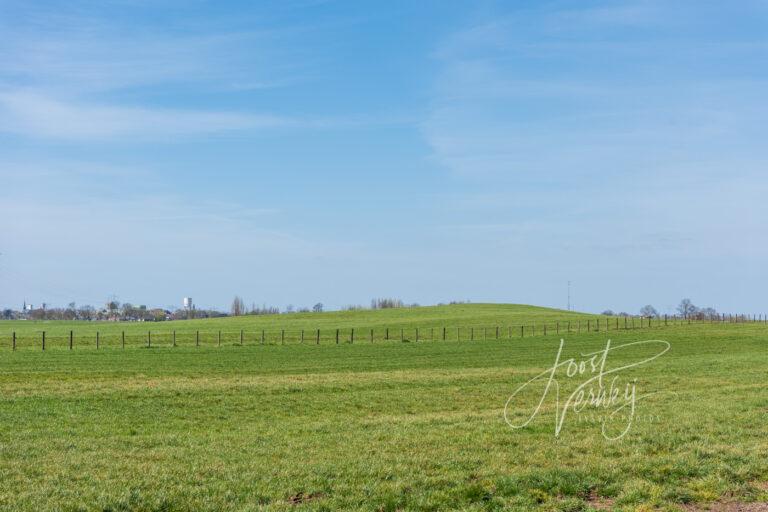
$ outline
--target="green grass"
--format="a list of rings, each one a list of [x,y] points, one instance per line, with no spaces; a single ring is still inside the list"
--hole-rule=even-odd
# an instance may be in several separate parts
[[[527,429],[513,430],[503,420],[504,403],[517,386],[552,364],[559,344],[556,336],[456,342],[404,342],[215,346],[115,350],[0,350],[0,511],[427,510],[588,510],[594,498],[612,500],[617,510],[676,509],[681,505],[724,498],[752,501],[768,499],[762,484],[768,480],[768,326],[761,324],[707,324],[567,335],[564,356],[601,349],[609,336],[615,344],[654,338],[670,341],[670,351],[648,365],[628,370],[625,379],[638,378],[638,393],[658,393],[640,402],[635,423],[623,440],[608,442],[588,414],[568,419],[558,439],[553,436],[553,405],[548,403]],[[373,324],[377,315],[389,315],[378,326],[398,319],[391,311],[331,314],[329,326],[349,315],[357,326],[364,315]],[[479,306],[475,325],[502,323],[505,307]],[[649,352],[638,346],[611,357],[612,365],[632,362]],[[417,323],[440,322],[445,319],[427,310]],[[229,319],[239,328],[238,322],[277,322],[273,319]],[[471,325],[471,311],[459,323]]]

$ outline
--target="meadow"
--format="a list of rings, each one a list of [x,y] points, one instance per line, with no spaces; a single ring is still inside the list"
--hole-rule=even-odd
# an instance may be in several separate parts
[[[334,343],[213,344],[145,347],[139,343],[122,350],[108,343],[101,351],[84,344],[71,351],[58,344],[43,352],[33,344],[11,352],[5,340],[10,331],[37,336],[41,324],[0,322],[0,511],[59,511],[494,510],[703,510],[707,504],[741,503],[751,507],[768,501],[768,326],[760,323],[672,325],[633,330],[603,331],[455,341],[405,341]],[[562,360],[603,349],[609,338],[613,346],[654,338],[669,342],[669,350],[658,358],[620,372],[621,384],[634,383],[640,396],[628,433],[617,440],[607,440],[601,429],[607,410],[570,412],[555,437],[556,404],[551,394],[527,427],[513,429],[505,420],[505,403],[522,384],[553,365],[563,337]],[[438,328],[444,324],[479,327],[594,318],[587,315],[518,306],[463,305],[434,308],[292,315],[290,328]],[[178,331],[283,329],[285,316],[178,322]],[[91,329],[111,335],[134,328],[138,337],[148,326],[46,323],[43,328],[54,336]],[[629,366],[649,357],[660,345],[635,344],[610,353],[607,367]],[[543,390],[540,384],[519,395],[507,415],[519,424],[534,408]],[[559,375],[561,399],[586,377]]]
[[[416,340],[417,333],[420,340],[442,339],[444,328],[446,340],[463,340],[495,338],[498,327],[500,337],[525,336],[571,330],[576,331],[597,328],[609,321],[611,328],[624,327],[624,320],[596,315],[525,305],[503,304],[458,304],[443,306],[285,314],[281,315],[260,315],[158,322],[16,321],[0,322],[0,349],[11,347],[13,333],[17,335],[17,348],[41,348],[44,332],[47,348],[68,348],[71,334],[73,348],[95,347],[98,333],[100,347],[122,347],[124,336],[126,345],[172,346],[175,337],[176,345],[215,345],[268,344],[301,342],[302,338],[308,343],[317,341],[318,329],[321,344],[335,343],[338,330],[339,341],[370,340],[371,334],[375,340]],[[633,319],[629,325],[640,326],[640,319]]]

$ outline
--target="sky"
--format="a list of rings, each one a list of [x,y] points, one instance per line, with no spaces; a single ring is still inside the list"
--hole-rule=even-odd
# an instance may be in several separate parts
[[[768,148],[765,125],[768,111],[768,6],[765,1],[401,1],[379,2],[300,0],[263,1],[0,1],[0,307],[20,308],[22,303],[101,305],[111,297],[136,304],[181,307],[182,296],[192,296],[198,307],[227,309],[235,294],[256,305],[338,308],[388,296],[422,304],[455,301],[524,303],[567,308],[569,280],[573,310],[636,312],[647,303],[666,314],[683,298],[726,312],[765,313],[768,270]]]

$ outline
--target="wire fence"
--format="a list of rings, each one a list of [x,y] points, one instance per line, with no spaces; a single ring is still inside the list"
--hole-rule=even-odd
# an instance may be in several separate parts
[[[98,349],[136,347],[148,348],[190,346],[225,346],[305,344],[331,344],[375,342],[481,341],[533,337],[658,328],[705,324],[768,323],[767,315],[719,315],[705,318],[684,318],[677,316],[647,317],[613,317],[578,320],[549,321],[485,326],[453,326],[405,327],[286,329],[240,330],[236,331],[212,330],[179,331],[175,330],[148,330],[142,333],[111,330],[105,333],[97,331],[86,334],[79,334],[72,330],[65,334],[51,335],[45,331],[0,336],[0,349],[18,350],[23,348],[56,349],[94,348]]]

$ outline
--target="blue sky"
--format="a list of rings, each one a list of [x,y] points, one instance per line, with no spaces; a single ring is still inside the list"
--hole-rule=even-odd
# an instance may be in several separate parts
[[[669,312],[682,297],[725,311],[764,313],[768,247],[768,186],[765,123],[768,106],[768,5],[765,1],[507,2],[332,2],[78,1],[0,2],[0,306],[19,306],[22,301],[101,304],[111,295],[137,304],[176,305],[188,294],[202,307],[226,308],[235,293],[256,304],[310,306],[319,300],[329,307],[368,303],[372,297],[392,296],[424,304],[457,300],[531,303],[565,308],[568,279],[575,309],[636,311],[646,303]]]

